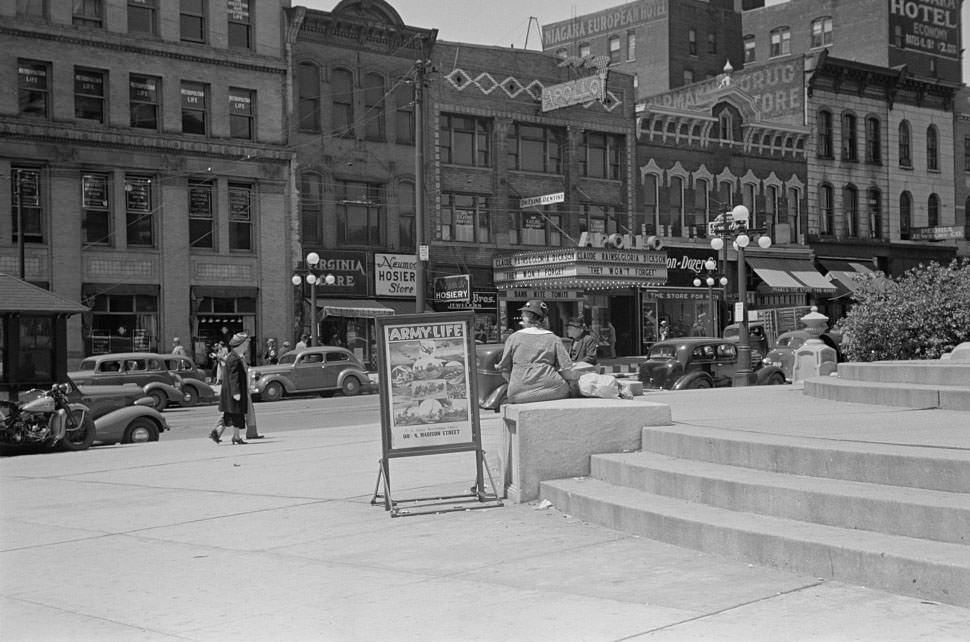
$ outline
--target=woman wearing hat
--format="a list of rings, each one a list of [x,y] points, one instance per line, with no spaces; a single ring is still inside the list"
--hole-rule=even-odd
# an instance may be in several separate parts
[[[595,339],[589,335],[588,329],[582,316],[571,318],[567,325],[567,334],[572,340],[572,344],[569,351],[569,355],[573,362],[578,363],[584,362],[593,365],[597,365],[598,361],[597,356],[597,351],[598,347]]]
[[[541,326],[549,310],[546,304],[537,300],[530,300],[521,308],[522,328],[508,337],[502,357],[496,366],[508,378],[508,402],[513,403],[524,403],[568,398],[570,388],[558,371],[572,367],[572,362],[559,337]]]
[[[246,366],[242,358],[246,351],[250,338],[244,331],[234,335],[228,343],[231,349],[226,360],[224,376],[220,394],[219,409],[222,413],[222,422],[210,432],[210,438],[218,444],[221,440],[222,433],[226,426],[232,426],[233,430],[232,444],[247,444],[240,435],[240,430],[246,428],[246,417],[249,407],[248,378]]]

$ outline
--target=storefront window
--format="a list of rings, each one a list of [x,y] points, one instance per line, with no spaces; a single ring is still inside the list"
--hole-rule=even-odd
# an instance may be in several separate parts
[[[50,381],[53,377],[53,337],[54,325],[52,317],[23,315],[20,319],[19,361],[17,371],[17,376],[20,381],[27,383],[38,381]]]
[[[158,347],[158,309],[157,296],[146,294],[99,294],[87,298],[87,303],[92,309],[90,320],[85,328],[86,355],[130,351],[156,351]]]

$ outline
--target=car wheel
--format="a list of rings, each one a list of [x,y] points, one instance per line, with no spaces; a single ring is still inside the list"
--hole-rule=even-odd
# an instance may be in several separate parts
[[[142,443],[152,441],[157,441],[159,437],[158,429],[154,422],[144,417],[137,417],[128,426],[125,431],[122,443]]]
[[[701,378],[693,381],[686,389],[708,389],[712,387],[711,381]]]
[[[776,372],[769,377],[766,381],[764,385],[782,385],[786,383],[785,376],[781,373]]]
[[[76,409],[71,411],[74,422],[77,427],[72,430],[69,425],[61,442],[61,444],[64,450],[73,451],[79,451],[87,449],[94,441],[96,437],[96,429],[92,418],[90,412],[80,409]]]
[[[344,396],[354,396],[360,393],[361,387],[361,383],[356,377],[348,376],[343,382],[341,389]]]
[[[152,390],[145,395],[152,399],[154,409],[160,412],[166,408],[168,404],[168,399],[166,394],[159,390]]]
[[[284,391],[282,386],[277,382],[270,382],[265,387],[260,397],[263,401],[270,401],[268,402],[278,401],[283,397]]]
[[[182,406],[191,407],[197,405],[199,401],[199,391],[193,386],[186,386],[182,389],[185,396]]]

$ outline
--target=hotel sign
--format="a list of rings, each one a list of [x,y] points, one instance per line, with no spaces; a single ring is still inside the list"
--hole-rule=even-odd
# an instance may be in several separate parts
[[[902,49],[914,50],[924,53],[958,60],[960,56],[960,3],[956,0],[889,0],[890,12],[889,20],[890,44]]]
[[[547,49],[563,43],[571,43],[581,40],[587,40],[597,35],[631,28],[636,25],[661,20],[668,15],[668,0],[639,0],[577,18],[556,22],[543,29],[543,47]]]

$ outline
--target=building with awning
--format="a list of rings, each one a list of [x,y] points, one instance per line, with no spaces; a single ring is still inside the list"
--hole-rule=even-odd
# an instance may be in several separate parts
[[[836,287],[837,291],[834,296],[839,298],[849,296],[859,289],[863,281],[876,273],[862,262],[836,259],[819,259],[818,262],[826,272],[825,277]]]

